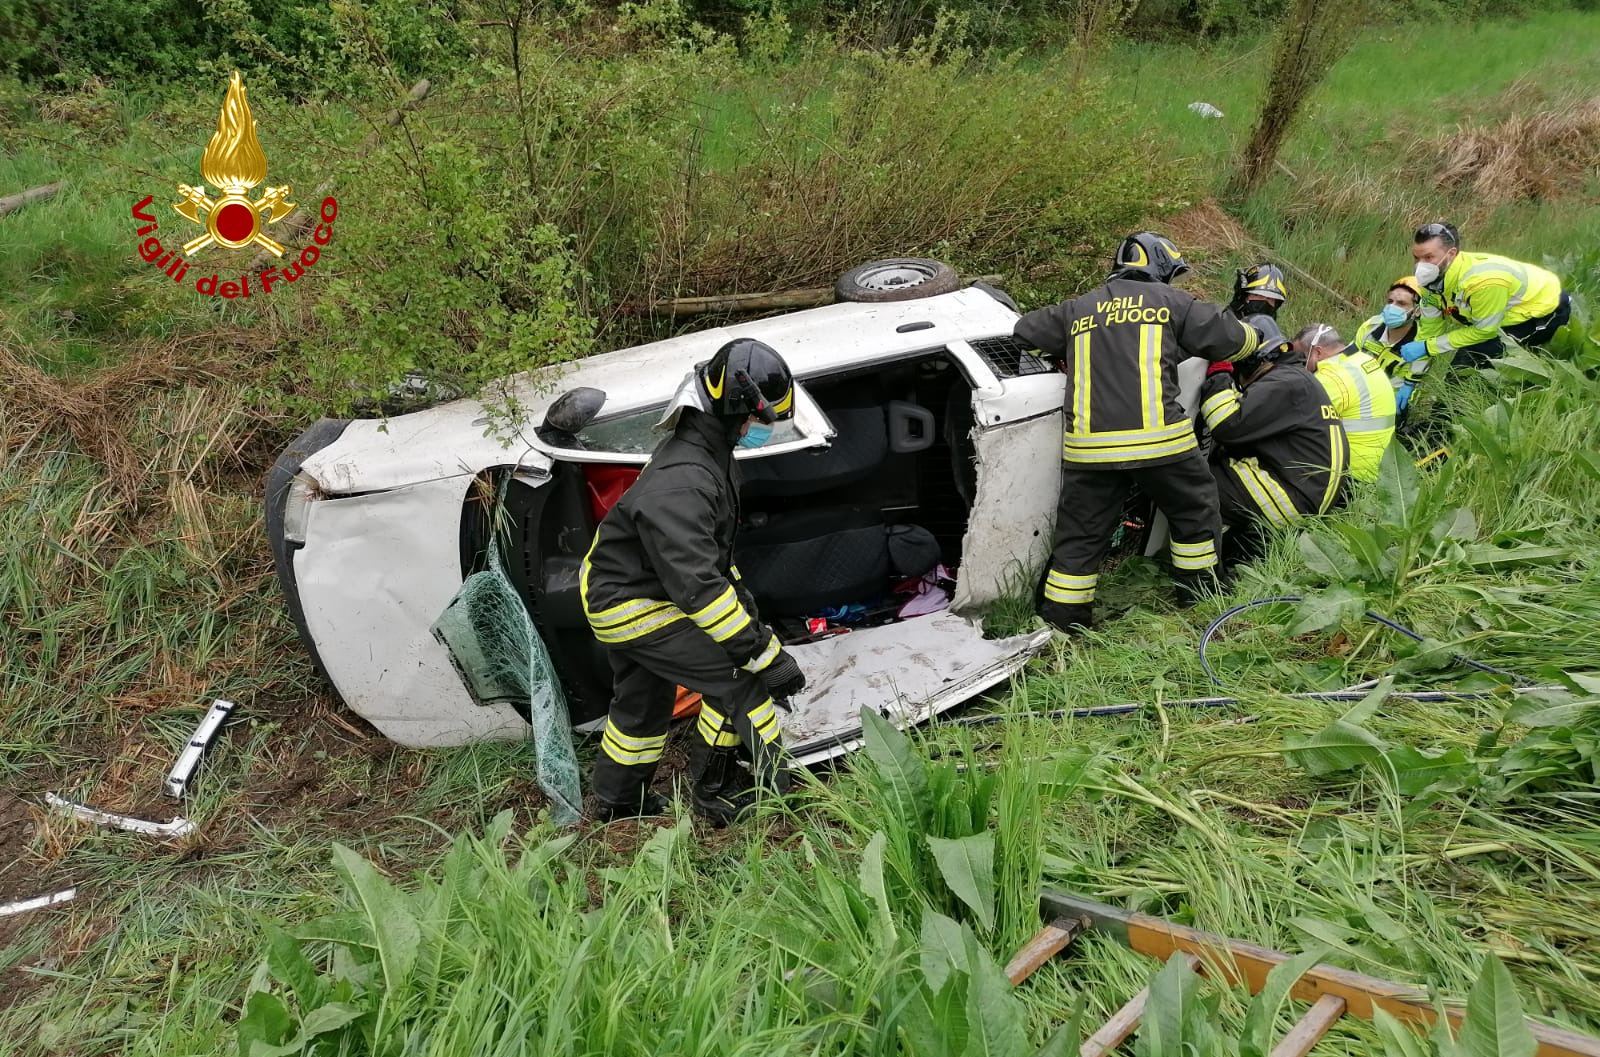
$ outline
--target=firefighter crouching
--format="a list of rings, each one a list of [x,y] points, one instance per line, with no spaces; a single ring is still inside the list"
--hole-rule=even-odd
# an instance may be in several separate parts
[[[588,623],[608,650],[613,670],[613,696],[593,777],[597,816],[602,819],[661,813],[666,803],[648,788],[663,752],[679,685],[704,696],[689,761],[695,811],[721,824],[744,815],[762,793],[786,793],[790,780],[782,747],[777,706],[806,685],[798,664],[762,622],[731,561],[738,511],[738,485],[732,458],[734,447],[757,447],[770,438],[773,423],[794,417],[794,388],[789,366],[770,345],[748,338],[731,341],[684,381],[658,428],[671,429],[638,479],[603,518],[581,570],[580,589]],[[735,753],[742,742],[750,751],[757,789],[739,788]]]
[[[1066,376],[1062,480],[1052,559],[1042,587],[1041,617],[1060,630],[1074,632],[1090,626],[1098,575],[1131,485],[1137,484],[1167,516],[1171,530],[1170,554],[1181,589],[1190,595],[1214,579],[1219,531],[1217,487],[1198,448],[1191,420],[1178,402],[1177,363],[1194,355],[1216,362],[1249,356],[1257,347],[1257,334],[1218,307],[1168,284],[1188,268],[1174,244],[1156,233],[1138,232],[1123,240],[1106,283],[1077,298],[1025,314],[1015,325],[1015,335],[1052,357]]]
[[[1331,509],[1342,501],[1350,448],[1339,415],[1322,386],[1305,367],[1303,359],[1268,316],[1254,316],[1245,321],[1261,334],[1260,349],[1237,365],[1222,361],[1209,367],[1202,388],[1201,415],[1214,442],[1212,460],[1221,503],[1221,517],[1228,529],[1229,559],[1253,557],[1262,524],[1282,526]]]

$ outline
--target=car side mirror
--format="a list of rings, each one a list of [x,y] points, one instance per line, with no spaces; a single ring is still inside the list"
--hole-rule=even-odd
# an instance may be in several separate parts
[[[539,430],[542,434],[545,430],[568,434],[577,434],[595,418],[603,406],[606,399],[605,391],[593,387],[581,386],[567,391],[554,401],[547,410]]]

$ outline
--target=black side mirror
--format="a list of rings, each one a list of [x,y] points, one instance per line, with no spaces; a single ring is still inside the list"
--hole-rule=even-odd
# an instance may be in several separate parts
[[[561,446],[575,446],[570,441],[598,415],[606,399],[605,391],[592,387],[580,386],[567,391],[554,401],[546,411],[542,424],[537,428],[536,433],[547,442]]]

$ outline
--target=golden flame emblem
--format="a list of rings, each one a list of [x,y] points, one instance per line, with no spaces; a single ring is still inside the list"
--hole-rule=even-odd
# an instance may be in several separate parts
[[[204,151],[201,163],[202,179],[222,192],[216,200],[208,197],[204,186],[179,185],[178,192],[183,198],[173,205],[174,212],[205,229],[205,233],[184,244],[183,252],[189,255],[214,243],[235,250],[255,243],[276,256],[283,255],[284,246],[263,234],[264,224],[275,224],[288,216],[296,206],[287,200],[291,187],[265,187],[262,197],[252,202],[246,194],[267,178],[267,160],[259,140],[239,72],[233,73],[215,130]]]

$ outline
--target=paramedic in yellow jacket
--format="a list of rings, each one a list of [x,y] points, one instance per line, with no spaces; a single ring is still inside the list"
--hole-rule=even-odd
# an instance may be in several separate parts
[[[1340,418],[1349,443],[1348,473],[1357,481],[1375,481],[1385,451],[1393,439],[1396,421],[1396,391],[1376,359],[1353,344],[1346,344],[1334,328],[1326,323],[1316,323],[1303,328],[1294,340],[1294,348],[1305,355],[1307,365],[1321,384]]]
[[[1397,413],[1403,417],[1415,390],[1425,379],[1436,357],[1426,355],[1410,363],[1402,360],[1399,349],[1412,341],[1424,342],[1443,333],[1444,325],[1438,296],[1424,291],[1413,275],[1396,278],[1387,291],[1383,311],[1360,324],[1352,339],[1354,348],[1373,357],[1390,378],[1395,391]],[[1449,359],[1446,354],[1445,363],[1436,373],[1443,373]]]
[[[1398,350],[1408,364],[1428,356],[1459,352],[1470,366],[1483,366],[1503,351],[1502,333],[1526,346],[1544,345],[1571,316],[1571,296],[1562,290],[1558,277],[1545,269],[1498,255],[1461,251],[1455,226],[1438,222],[1422,225],[1414,234],[1415,277],[1424,288],[1442,296],[1446,325],[1456,325],[1436,337],[1408,342]]]

